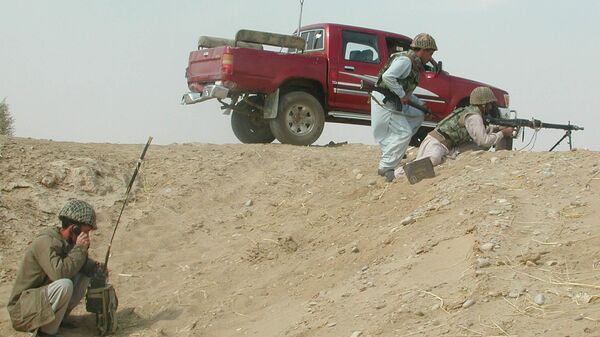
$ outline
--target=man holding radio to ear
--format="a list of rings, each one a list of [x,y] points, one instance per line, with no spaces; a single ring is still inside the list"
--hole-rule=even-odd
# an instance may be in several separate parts
[[[22,263],[19,269],[7,307],[15,330],[37,333],[38,336],[56,336],[63,319],[81,300],[85,294],[91,277],[96,273],[106,273],[104,266],[88,257],[88,249],[90,245],[89,232],[96,229],[96,215],[93,208],[89,203],[79,200],[69,200],[59,213],[61,227],[48,229],[35,238],[27,249]]]

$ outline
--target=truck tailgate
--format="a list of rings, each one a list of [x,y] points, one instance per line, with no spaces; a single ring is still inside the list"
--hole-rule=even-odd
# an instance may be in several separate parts
[[[326,85],[326,80],[328,64],[326,57],[308,54],[284,54],[272,51],[230,47],[218,47],[190,52],[187,74],[188,83],[205,83],[219,81],[228,82],[232,85],[229,89],[240,92],[267,93],[275,91],[285,80],[292,78],[303,78],[313,80]],[[226,71],[222,64],[223,54],[229,54],[229,67]]]
[[[188,82],[199,82],[203,83],[208,82],[213,82],[221,79],[222,75],[222,56],[226,47],[218,47],[214,48],[204,49],[191,52],[189,58],[188,67],[186,71],[186,75],[188,79]]]

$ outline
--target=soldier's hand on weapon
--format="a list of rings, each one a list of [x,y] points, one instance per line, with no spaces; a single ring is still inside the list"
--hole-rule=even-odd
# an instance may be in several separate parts
[[[426,120],[433,120],[433,114],[431,110],[425,105],[424,104],[422,105],[423,109],[422,111],[424,114],[425,121]]]
[[[432,114],[432,112],[430,108],[425,104],[422,105],[425,111],[423,111],[426,116],[431,116]]]
[[[505,127],[507,128],[503,128],[501,131],[504,137],[512,137],[513,135],[513,128],[511,127]]]
[[[407,105],[409,101],[409,95],[406,95],[400,98],[400,103],[401,101],[402,105]]]
[[[83,247],[86,251],[89,248],[90,244],[90,240],[88,234],[84,232],[83,232],[77,237],[75,245]]]

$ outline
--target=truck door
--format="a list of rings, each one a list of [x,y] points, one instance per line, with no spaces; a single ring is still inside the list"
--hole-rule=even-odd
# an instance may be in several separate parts
[[[352,75],[365,76],[376,78],[382,65],[382,59],[380,56],[381,49],[379,45],[377,35],[368,33],[349,30],[342,30],[342,40],[337,71],[337,78],[332,79],[334,98],[334,107],[341,110],[370,114],[369,94],[360,88],[360,78]]]
[[[414,94],[420,98],[427,106],[432,111],[437,115],[432,116],[434,120],[438,120],[447,115],[447,113],[453,108],[448,106],[448,99],[450,95],[449,91],[450,83],[447,73],[438,68],[439,65],[434,62],[430,62],[425,65],[425,69],[420,76],[419,85],[415,90]]]

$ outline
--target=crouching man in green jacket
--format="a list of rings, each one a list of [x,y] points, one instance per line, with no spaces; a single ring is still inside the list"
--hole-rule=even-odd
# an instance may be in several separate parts
[[[60,227],[49,229],[37,236],[27,249],[23,260],[18,272],[7,307],[14,330],[30,332],[39,336],[56,336],[63,320],[69,313],[81,300],[85,294],[91,276],[98,272],[104,272],[104,266],[88,258],[88,250],[90,243],[89,232],[96,229],[96,215],[93,208],[89,203],[78,200],[69,200],[59,213],[59,218],[62,223]]]

